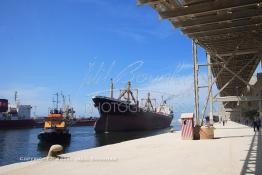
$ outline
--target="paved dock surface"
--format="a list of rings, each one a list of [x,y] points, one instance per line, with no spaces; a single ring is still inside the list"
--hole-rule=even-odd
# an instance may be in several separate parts
[[[216,139],[210,140],[201,140],[197,141],[181,140],[180,136],[181,132],[163,134],[159,135],[120,143],[61,155],[62,159],[58,160],[44,160],[14,164],[6,166],[0,168],[0,175],[55,175],[59,174],[68,175],[74,174],[75,175],[128,175],[140,174],[155,175],[217,175],[226,175],[253,174],[262,175],[262,138],[260,133],[254,133],[253,129],[233,122],[228,122],[225,127],[219,124],[214,125],[216,126],[215,135]]]

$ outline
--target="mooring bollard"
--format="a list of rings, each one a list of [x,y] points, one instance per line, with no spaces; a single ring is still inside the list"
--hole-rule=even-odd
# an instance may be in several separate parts
[[[170,128],[170,133],[174,133],[176,131],[173,127],[171,130]]]
[[[50,158],[56,158],[63,150],[63,146],[56,144],[57,145],[52,145],[49,150],[48,155],[47,157]]]

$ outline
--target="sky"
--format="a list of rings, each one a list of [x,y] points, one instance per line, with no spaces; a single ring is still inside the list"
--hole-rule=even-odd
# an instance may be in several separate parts
[[[115,85],[115,96],[117,96],[119,89],[125,87],[128,80],[132,80],[132,87],[140,89],[139,95],[142,99],[149,90],[158,100],[162,95],[170,100],[176,113],[193,111],[193,92],[192,45],[191,40],[178,29],[174,29],[168,21],[160,19],[157,13],[150,6],[138,6],[134,0],[18,0],[0,0],[0,61],[1,71],[0,98],[8,98],[10,103],[14,103],[14,92],[18,91],[20,103],[33,105],[37,115],[47,115],[48,107],[52,107],[53,94],[60,92],[70,97],[78,115],[83,116],[98,115],[92,104],[91,97],[95,95],[108,95],[110,78],[113,78]],[[200,47],[199,56],[200,62],[205,62],[205,52]],[[205,69],[200,75],[202,83],[206,82]]]

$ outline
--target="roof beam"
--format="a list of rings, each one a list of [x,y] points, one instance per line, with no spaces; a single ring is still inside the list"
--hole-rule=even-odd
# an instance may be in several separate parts
[[[236,8],[249,6],[254,5],[256,5],[262,1],[260,0],[229,0],[231,1],[225,0],[221,0],[217,1],[207,2],[186,6],[172,10],[167,11],[163,12],[159,12],[160,15],[162,19],[168,19],[172,18],[189,16],[209,13],[212,12],[216,12],[220,10]]]
[[[161,0],[137,0],[137,4],[140,5],[148,4],[153,3],[161,3]],[[207,0],[200,0],[202,1],[198,0],[186,0],[188,1],[184,2],[185,5],[189,5],[194,4],[201,3]]]
[[[236,55],[240,55],[255,54],[260,53],[262,52],[261,48],[257,48],[257,49],[240,50],[234,53],[231,53],[234,51],[230,52],[218,53],[218,55],[222,57]]]
[[[223,33],[223,31],[228,31],[224,33],[238,32],[247,29],[249,29],[249,31],[250,31],[254,30],[259,29],[259,27],[262,27],[262,23],[257,23],[259,24],[254,24],[242,25],[230,27],[221,28],[209,30],[204,31],[206,30],[196,32],[188,33],[190,32],[185,32],[187,35],[192,36],[190,35],[201,34],[199,35],[204,34],[204,35],[206,34],[214,32],[217,34],[220,32]],[[260,28],[261,30],[262,28]],[[239,31],[238,30],[239,28]]]
[[[235,28],[245,26],[258,24],[262,24],[262,18],[255,18],[257,19],[244,20],[240,20],[232,22],[229,21],[228,23],[218,24],[220,23],[216,24],[206,25],[201,27],[185,29],[182,30],[183,32],[188,34],[195,33],[200,33],[212,30],[222,30],[228,28]]]
[[[249,82],[242,77],[236,74],[236,72],[233,72],[237,70],[232,70],[226,66],[223,66],[224,69],[229,72],[234,76],[240,80],[248,86],[252,88],[253,88],[255,87],[251,86]],[[214,60],[217,62],[220,61],[216,58],[218,58],[223,61],[225,61],[222,57],[216,54],[216,57],[212,57],[216,59]]]
[[[245,65],[241,67],[242,68],[233,74],[235,75],[231,77],[230,80],[228,80],[226,84],[224,84],[222,88],[219,88],[219,90],[215,96],[214,97],[214,98],[220,94],[226,87],[230,85],[230,83],[234,81],[237,75],[242,76],[240,77],[244,78],[241,74],[247,67],[248,69],[249,64],[253,63],[256,58],[256,55],[254,55],[253,58],[248,61]]]
[[[218,38],[223,37],[237,37],[235,36],[239,37],[243,37],[243,34],[247,36],[249,34],[252,32],[256,34],[262,33],[262,29],[256,29],[252,28],[254,29],[248,30],[250,31],[244,30],[239,29],[238,31],[225,31],[218,33],[220,32],[216,33],[212,32],[211,34],[201,35],[200,36],[196,35],[198,40],[204,41],[202,40],[214,41]],[[192,36],[188,36],[191,38],[192,38]]]
[[[233,55],[238,56],[247,55],[259,53],[261,50],[261,48],[256,47],[255,49],[254,46],[251,50],[250,47],[248,48],[243,49],[239,50],[236,54]],[[232,49],[226,49],[228,50],[221,48],[219,48],[217,49],[211,53],[216,53],[220,56],[225,57],[232,56],[232,50],[234,49],[230,48]],[[237,59],[236,57],[235,59]],[[258,50],[255,50],[256,49]]]
[[[218,97],[214,99],[215,101],[220,102],[224,102],[239,101],[261,101],[262,99],[261,97],[257,96],[226,96],[224,97]]]
[[[159,1],[160,0],[137,0],[137,4],[140,5],[151,3],[155,3]]]
[[[262,16],[262,10],[258,8],[255,9],[245,10],[245,12],[241,11],[237,11],[232,13],[220,14],[211,15],[202,17],[197,17],[190,19],[183,20],[177,21],[172,21],[172,22],[175,27],[188,28],[204,25],[213,24],[224,22],[233,21],[231,20],[247,19],[252,17],[258,17]]]
[[[219,40],[218,39],[212,40],[199,40],[198,39],[199,43],[206,45],[221,44],[228,43],[232,44],[234,43],[238,43],[239,38],[235,37],[236,38],[231,39],[233,38],[227,39],[229,38],[223,38]],[[248,41],[252,39],[247,40],[246,38],[246,41]]]
[[[247,34],[253,31],[254,32],[259,32],[262,28],[261,24],[251,24],[253,25],[249,25],[237,27],[233,27],[221,29],[216,29],[203,32],[198,32],[196,33],[186,34],[190,37],[201,37],[199,38],[212,37],[222,35],[231,34],[235,35],[238,34],[242,34],[246,32]],[[261,27],[258,26],[260,25]]]

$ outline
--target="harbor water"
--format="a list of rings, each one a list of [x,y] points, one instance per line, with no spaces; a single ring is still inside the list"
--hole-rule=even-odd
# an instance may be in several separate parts
[[[40,128],[34,128],[32,129],[3,130],[0,130],[0,166],[6,165],[19,162],[28,161],[34,159],[38,159],[46,156],[51,145],[40,144],[36,136],[43,130]],[[70,129],[72,136],[70,143],[68,145],[64,145],[64,153],[87,149],[120,142],[139,138],[146,137],[168,132],[170,131],[171,127],[169,128],[158,130],[149,131],[131,132],[119,132],[115,133],[111,132],[106,134],[96,134],[94,131],[94,127],[90,126],[83,126],[81,127],[73,127]],[[176,130],[180,129],[178,123],[173,123],[172,125]]]

